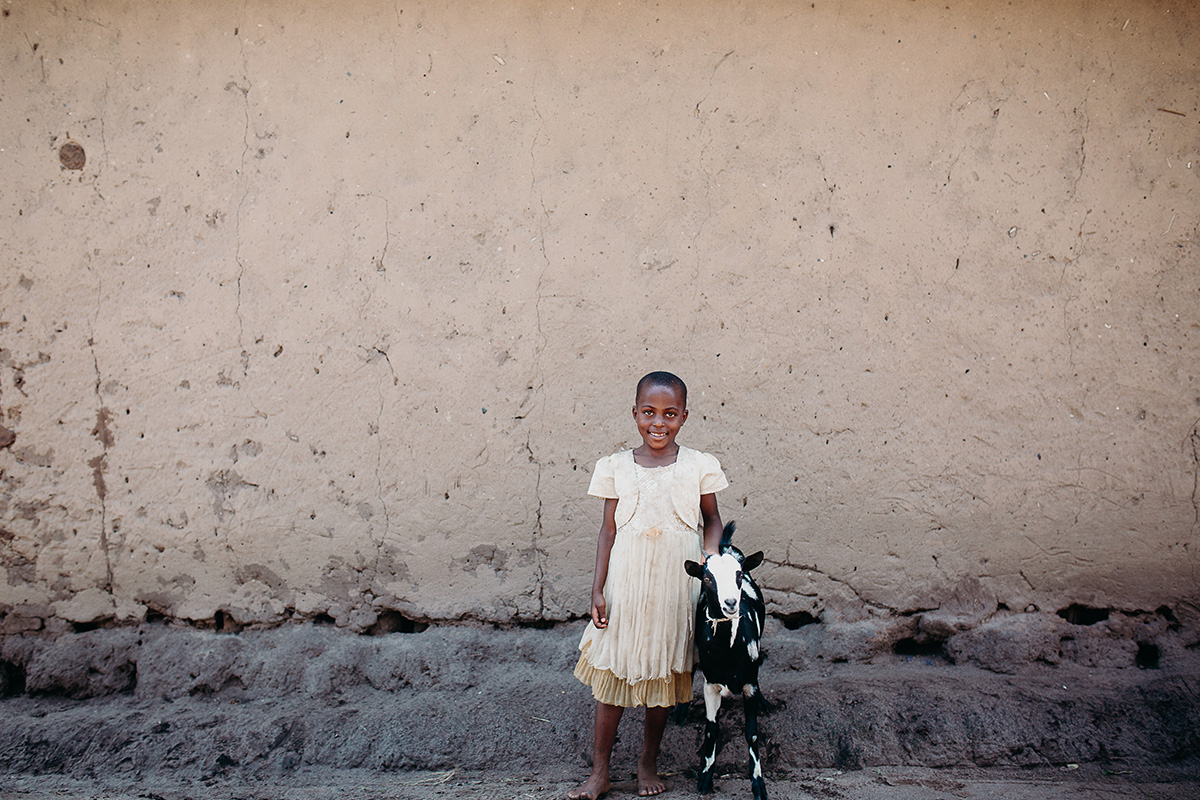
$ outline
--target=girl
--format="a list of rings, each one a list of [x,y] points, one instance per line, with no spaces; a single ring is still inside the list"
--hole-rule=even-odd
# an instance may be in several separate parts
[[[592,774],[584,784],[568,794],[569,799],[598,798],[610,789],[610,757],[624,707],[646,705],[643,749],[637,768],[638,794],[644,797],[661,793],[667,787],[657,773],[657,757],[670,706],[692,700],[693,617],[699,586],[683,569],[684,560],[701,560],[718,549],[722,527],[714,493],[729,486],[716,457],[676,444],[676,437],[687,416],[685,383],[670,372],[650,372],[638,382],[633,413],[643,445],[601,459],[596,465],[588,493],[606,500],[599,535],[589,623],[579,645],[581,653],[574,675],[591,688],[596,704]]]

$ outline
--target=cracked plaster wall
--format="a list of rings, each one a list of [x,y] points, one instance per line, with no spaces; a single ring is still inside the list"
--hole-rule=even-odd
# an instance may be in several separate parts
[[[769,553],[760,577],[775,612],[856,617],[939,607],[964,587],[985,606],[1058,608],[1073,603],[1135,609],[1197,601],[1200,269],[1197,265],[1200,11],[1161,3],[625,3],[129,2],[4,2],[0,27],[0,345],[0,616],[9,632],[152,617],[254,624],[323,614],[362,630],[387,608],[415,619],[558,620],[585,612],[600,505],[583,496],[594,459],[637,440],[627,412],[635,379],[648,368],[673,368],[690,383],[692,413],[682,440],[719,454],[734,485],[720,497],[725,518],[739,520],[743,544]]]

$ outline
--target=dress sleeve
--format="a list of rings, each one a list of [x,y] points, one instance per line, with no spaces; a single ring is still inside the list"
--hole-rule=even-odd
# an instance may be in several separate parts
[[[730,485],[720,466],[718,459],[713,455],[706,453],[700,453],[700,495],[715,493],[724,489]]]
[[[609,499],[617,499],[618,495],[615,485],[615,470],[612,456],[607,456],[598,460],[595,466],[587,494],[592,496]]]

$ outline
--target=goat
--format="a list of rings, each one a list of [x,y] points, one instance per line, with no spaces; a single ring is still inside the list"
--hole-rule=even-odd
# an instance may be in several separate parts
[[[765,615],[765,605],[757,586],[749,573],[763,561],[762,551],[746,556],[731,542],[735,524],[731,522],[724,527],[718,554],[708,558],[704,565],[688,559],[684,566],[688,574],[701,580],[701,590],[695,614],[695,640],[704,681],[706,720],[704,740],[700,751],[703,761],[698,784],[699,793],[713,793],[713,768],[716,757],[719,713],[722,700],[738,689],[743,696],[746,741],[748,745],[751,787],[755,800],[766,800],[767,795],[758,748],[758,713],[765,708],[758,683],[758,672],[764,658],[760,645]]]

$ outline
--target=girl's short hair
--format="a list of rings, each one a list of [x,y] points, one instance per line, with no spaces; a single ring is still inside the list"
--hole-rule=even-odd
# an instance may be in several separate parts
[[[659,387],[668,388],[680,393],[686,408],[687,388],[683,380],[674,374],[666,371],[652,371],[641,378],[638,382],[634,400],[641,395],[644,390],[650,387]]]

